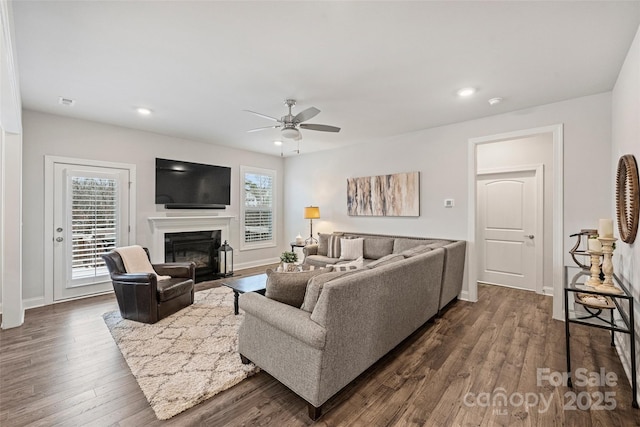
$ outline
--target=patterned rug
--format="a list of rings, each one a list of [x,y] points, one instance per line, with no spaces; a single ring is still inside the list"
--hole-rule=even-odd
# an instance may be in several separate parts
[[[253,364],[243,365],[237,352],[238,329],[243,317],[242,311],[237,317],[233,313],[233,292],[225,286],[196,292],[194,304],[152,325],[122,319],[118,310],[103,315],[106,324],[150,405],[159,420],[168,419],[235,385],[259,370]]]

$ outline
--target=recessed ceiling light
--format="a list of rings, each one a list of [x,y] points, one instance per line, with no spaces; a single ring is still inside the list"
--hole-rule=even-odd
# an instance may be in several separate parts
[[[276,140],[275,142],[274,140],[274,145],[279,146],[281,146],[283,144],[282,141]]]
[[[457,95],[461,97],[468,97],[472,95],[476,92],[476,89],[471,87],[466,87],[468,88],[462,88],[457,91]]]
[[[142,107],[137,107],[136,110],[139,114],[144,115],[149,115],[153,112],[150,109]]]
[[[488,103],[492,106],[496,105],[502,102],[503,100],[504,99],[500,97],[496,97],[488,100]]]

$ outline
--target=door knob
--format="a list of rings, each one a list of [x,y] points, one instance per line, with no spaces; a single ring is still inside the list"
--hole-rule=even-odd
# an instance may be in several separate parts
[[[523,236],[530,239],[534,239],[534,235],[530,234],[528,235]]]
[[[58,237],[54,240],[56,240],[56,242],[62,242],[64,239],[62,237]]]

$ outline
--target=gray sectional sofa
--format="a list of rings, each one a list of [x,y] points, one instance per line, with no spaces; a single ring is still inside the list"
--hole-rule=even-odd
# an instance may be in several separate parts
[[[350,237],[356,236],[364,238],[365,267],[351,271],[319,273],[308,279],[302,306],[292,306],[256,293],[246,293],[240,296],[240,306],[246,314],[239,330],[239,351],[244,363],[251,361],[277,379],[307,401],[311,419],[320,417],[321,407],[326,401],[438,313],[440,309],[460,293],[463,278],[466,242],[458,241],[353,233],[341,233]],[[305,248],[307,265],[320,267],[341,262],[322,258],[322,240],[318,246]]]

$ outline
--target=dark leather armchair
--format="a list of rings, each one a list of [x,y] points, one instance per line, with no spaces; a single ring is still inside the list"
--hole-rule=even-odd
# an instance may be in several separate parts
[[[122,259],[118,252],[112,251],[102,255],[110,273],[120,312],[123,318],[146,323],[154,323],[192,304],[194,300],[195,263],[177,263],[155,264],[152,266],[158,275],[171,276],[170,279],[160,280],[152,273],[127,273]],[[149,254],[148,248],[144,248],[148,258]]]

